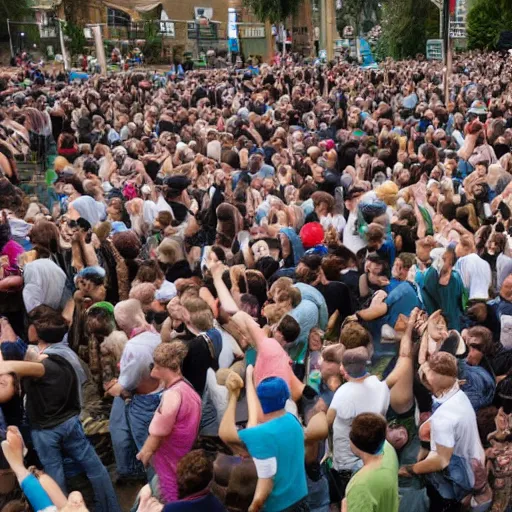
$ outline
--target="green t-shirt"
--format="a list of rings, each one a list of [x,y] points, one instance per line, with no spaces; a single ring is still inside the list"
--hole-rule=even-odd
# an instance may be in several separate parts
[[[346,496],[348,508],[348,512],[398,512],[399,506],[398,483],[398,459],[394,448],[387,442],[385,442],[384,453],[380,466],[372,469],[362,469],[352,477],[347,487]]]

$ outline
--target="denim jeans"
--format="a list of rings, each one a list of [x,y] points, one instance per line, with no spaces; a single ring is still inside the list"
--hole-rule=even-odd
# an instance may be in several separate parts
[[[91,444],[87,439],[78,416],[75,416],[53,428],[49,429],[32,430],[32,441],[46,473],[53,478],[62,490],[66,493],[66,488],[63,463],[64,453],[82,466],[94,490],[95,498],[96,512],[121,512],[110,477]]]
[[[135,458],[147,439],[149,426],[154,414],[160,403],[161,393],[147,395],[135,395],[128,403],[119,397],[114,398],[110,419],[109,427],[116,461],[117,471],[120,476],[136,476],[144,474],[144,469],[141,463]]]

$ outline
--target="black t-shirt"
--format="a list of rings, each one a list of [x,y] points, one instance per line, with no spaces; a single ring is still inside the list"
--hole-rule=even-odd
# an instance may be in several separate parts
[[[348,286],[340,282],[334,281],[327,284],[328,285],[318,284],[316,287],[322,294],[324,296],[327,306],[329,317],[338,309],[342,321],[353,313],[353,310],[351,294]]]
[[[78,386],[78,378],[70,363],[60,356],[52,354],[42,361],[45,371],[44,376],[38,379],[28,378],[23,378],[23,387],[26,394],[26,412],[32,428],[45,429],[52,428],[79,414],[81,409]]]
[[[184,341],[188,349],[187,354],[184,360],[182,369],[183,375],[191,384],[199,395],[203,394],[206,383],[207,372],[209,368],[219,369],[215,359],[213,359],[207,343],[204,337],[200,335],[190,340]]]

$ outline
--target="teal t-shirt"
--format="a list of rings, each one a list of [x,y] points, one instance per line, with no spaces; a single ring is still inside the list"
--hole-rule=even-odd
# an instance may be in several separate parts
[[[273,489],[262,509],[266,512],[279,512],[304,498],[308,494],[306,481],[305,464],[304,433],[299,421],[289,412],[281,417],[269,421],[260,425],[240,431],[239,436],[253,458],[260,459],[276,458],[277,464],[277,472],[273,478],[274,482]]]

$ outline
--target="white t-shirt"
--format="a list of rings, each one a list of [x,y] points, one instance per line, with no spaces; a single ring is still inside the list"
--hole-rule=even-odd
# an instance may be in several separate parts
[[[343,231],[343,244],[355,254],[361,249],[366,248],[366,243],[358,234],[354,234],[356,219],[357,221],[357,214],[353,212],[350,212],[346,225]]]
[[[385,415],[388,409],[390,401],[390,392],[386,383],[381,381],[375,376],[369,376],[361,382],[349,382],[342,385],[336,392],[329,408],[336,409],[336,416],[333,427],[333,465],[335,470],[352,470],[359,460],[351,451],[349,436],[353,419],[361,413],[372,413]]]
[[[320,223],[326,232],[331,226],[335,228],[336,232],[341,235],[346,225],[345,219],[343,215],[337,214],[335,215],[329,214],[320,218]]]
[[[492,283],[492,276],[490,264],[476,254],[472,253],[459,259],[456,264],[455,268],[461,276],[465,287],[469,293],[469,300],[476,299],[489,299],[489,288]]]
[[[485,465],[485,454],[479,436],[475,412],[468,398],[464,392],[459,390],[458,386],[440,400],[442,404],[433,414],[430,419],[431,425],[431,449],[435,452],[437,444],[449,448],[453,448],[453,454],[469,461],[476,459]],[[470,481],[475,482],[472,472],[470,476]]]

